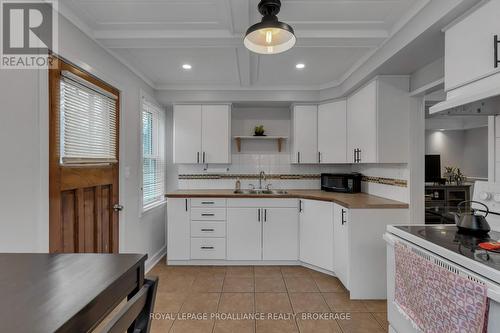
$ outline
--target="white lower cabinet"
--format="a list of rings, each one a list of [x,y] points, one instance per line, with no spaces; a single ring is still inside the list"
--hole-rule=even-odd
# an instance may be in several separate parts
[[[260,220],[261,208],[227,208],[227,260],[261,260],[261,246],[262,228]]]
[[[333,253],[334,257],[333,264],[333,269],[336,275],[345,287],[349,290],[349,211],[348,209],[337,204],[334,204],[333,209],[333,221],[334,223],[333,228],[334,238],[333,245],[334,249]]]
[[[185,198],[168,198],[167,211],[167,246],[168,260],[190,260],[190,206],[189,199]]]
[[[299,200],[300,222],[300,260],[305,263],[321,268],[332,271],[333,269],[333,257],[334,251],[333,244],[334,240],[333,219],[333,203],[313,200]]]
[[[206,259],[217,260],[226,259],[226,238],[191,238],[191,259]]]
[[[261,207],[228,207],[227,212],[227,256],[228,260],[297,260],[298,254],[298,220],[296,202],[295,200],[292,208],[289,200],[272,200],[266,199],[261,202],[257,201],[252,203],[258,203]],[[246,206],[248,202],[234,200],[230,203],[236,206]]]
[[[298,223],[297,208],[266,208],[262,210],[264,215],[263,222],[263,231],[262,260],[298,260]]]

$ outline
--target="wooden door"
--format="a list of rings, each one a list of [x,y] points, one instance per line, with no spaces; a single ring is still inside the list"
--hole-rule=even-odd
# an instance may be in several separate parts
[[[318,108],[318,144],[319,162],[324,164],[339,163],[349,163],[346,153],[347,145],[346,100],[329,103],[320,105]]]
[[[263,260],[298,260],[298,223],[297,208],[263,208],[263,242],[262,246],[263,250]]]
[[[263,218],[261,208],[227,208],[227,256],[228,260],[262,260],[261,242],[262,230],[261,222]]]
[[[318,163],[317,128],[318,128],[317,109],[317,105],[298,105],[294,107],[293,116],[293,140],[292,163],[305,164],[313,164]]]
[[[231,126],[230,105],[202,105],[202,151],[203,153],[202,162],[206,163],[227,164],[231,162],[230,144]]]
[[[174,143],[173,158],[175,164],[193,164],[202,163],[202,156],[201,143],[202,139],[201,135],[202,129],[202,109],[201,105],[174,105],[174,130],[173,139]]]
[[[116,96],[116,117],[115,121],[116,131],[116,156],[118,160],[119,114],[119,91],[74,66],[59,59],[55,58],[54,67],[49,70],[49,215],[49,248],[51,253],[80,253],[84,252],[99,253],[117,253],[119,248],[118,217],[118,203],[118,187],[119,163],[68,165],[61,163],[60,144],[61,140],[60,135],[61,130],[60,85],[63,71],[66,71]]]

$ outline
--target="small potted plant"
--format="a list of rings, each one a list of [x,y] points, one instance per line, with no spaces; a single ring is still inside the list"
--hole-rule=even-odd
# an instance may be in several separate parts
[[[455,167],[445,167],[445,170],[444,177],[447,178],[448,183],[452,184],[452,183],[455,179]]]
[[[257,125],[256,127],[255,125],[254,132],[254,136],[265,136],[265,130],[263,125]]]

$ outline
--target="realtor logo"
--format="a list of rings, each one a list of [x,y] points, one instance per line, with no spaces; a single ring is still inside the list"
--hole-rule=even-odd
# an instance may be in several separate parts
[[[56,2],[40,0],[38,1],[23,1],[1,0],[1,7],[2,28],[1,38],[1,68],[31,68],[36,69],[47,68],[50,64],[49,52],[57,53],[57,21]]]

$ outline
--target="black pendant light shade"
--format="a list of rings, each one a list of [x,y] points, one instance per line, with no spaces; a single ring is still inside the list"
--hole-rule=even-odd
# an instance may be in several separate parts
[[[250,50],[256,53],[263,54],[277,54],[289,50],[295,45],[296,41],[293,28],[289,25],[283,22],[278,21],[277,15],[280,11],[281,3],[279,0],[261,0],[258,6],[258,10],[263,16],[262,21],[253,25],[247,30],[244,42],[245,46]]]

